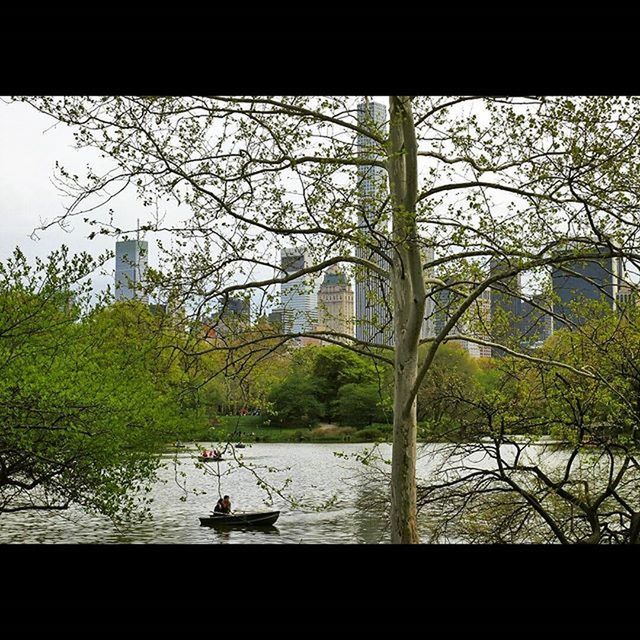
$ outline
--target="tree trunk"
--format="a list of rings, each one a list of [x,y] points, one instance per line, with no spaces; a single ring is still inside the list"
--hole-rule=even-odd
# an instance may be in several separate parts
[[[418,348],[425,307],[425,288],[416,221],[417,175],[417,149],[411,103],[409,97],[391,97],[388,162],[393,225],[393,276],[392,283],[394,306],[395,383],[394,388],[394,422],[391,491],[391,542],[405,544],[418,543],[416,489],[416,458],[417,404],[413,390],[418,370]]]
[[[397,339],[396,344],[395,367],[394,414],[391,494],[391,542],[402,544],[418,543],[416,495],[416,435],[417,427],[415,398],[408,412],[404,410],[406,400],[415,381],[417,373],[417,352],[412,353]],[[400,323],[394,318],[394,325],[397,337]]]

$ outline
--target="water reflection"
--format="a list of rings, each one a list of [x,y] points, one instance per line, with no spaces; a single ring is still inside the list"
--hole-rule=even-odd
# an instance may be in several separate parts
[[[381,475],[362,474],[363,466],[356,460],[334,456],[335,451],[354,454],[372,446],[359,444],[281,443],[255,443],[243,459],[259,476],[281,487],[290,479],[286,492],[308,504],[318,506],[336,497],[330,507],[316,511],[292,506],[275,493],[270,500],[258,483],[256,475],[247,469],[236,469],[230,460],[215,465],[198,463],[194,458],[199,448],[194,447],[164,454],[158,481],[151,491],[153,519],[142,523],[131,523],[117,527],[107,519],[91,515],[77,508],[61,513],[32,512],[0,515],[0,543],[27,543],[232,544],[383,543],[389,542],[388,519],[388,486]],[[220,530],[200,525],[199,517],[210,514],[218,498],[225,494],[230,495],[234,509],[245,511],[281,511],[277,526]],[[423,477],[434,463],[432,457],[426,456],[418,461],[419,472]],[[419,524],[423,540],[428,540],[428,523],[423,518]],[[383,457],[390,458],[390,445],[380,446]],[[432,454],[441,445],[428,445]]]
[[[363,484],[358,486],[352,516],[356,541],[362,543],[376,543],[384,542],[388,534],[389,491],[386,485],[379,481],[367,481],[363,479]]]
[[[211,542],[224,543],[258,543],[265,542],[263,536],[280,536],[280,530],[273,524],[268,526],[254,527],[246,527],[220,528],[211,527],[212,538]]]
[[[358,452],[364,445],[344,444],[315,444],[255,443],[243,459],[259,476],[280,487],[290,480],[285,492],[308,504],[318,506],[337,496],[330,508],[317,511],[292,506],[276,494],[269,498],[257,483],[256,475],[247,469],[236,469],[230,460],[214,466],[197,463],[194,457],[198,449],[194,447],[165,453],[158,480],[150,494],[153,499],[153,520],[117,527],[106,519],[88,514],[77,508],[64,513],[21,513],[0,515],[0,543],[40,542],[53,543],[125,543],[212,544],[351,543],[384,541],[384,513],[362,508],[372,501],[368,484],[359,476],[359,462],[335,458],[333,451]],[[245,511],[281,510],[277,526],[256,528],[236,528],[224,531],[200,526],[199,518],[210,513],[220,494],[230,494],[234,509]]]

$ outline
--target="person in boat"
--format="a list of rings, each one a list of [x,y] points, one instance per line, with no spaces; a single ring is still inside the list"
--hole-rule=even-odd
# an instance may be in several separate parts
[[[219,514],[223,514],[225,513],[224,509],[223,498],[220,498],[217,502],[217,503],[214,509],[214,513]]]
[[[221,457],[221,455],[217,449],[215,449],[211,452],[211,456],[215,458],[217,458]]]
[[[222,505],[223,509],[223,513],[228,514],[231,512],[231,503],[228,495],[224,495]]]

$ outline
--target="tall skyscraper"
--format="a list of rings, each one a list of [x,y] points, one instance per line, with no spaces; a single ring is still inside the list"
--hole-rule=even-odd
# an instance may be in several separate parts
[[[523,310],[521,297],[522,293],[522,282],[521,273],[504,278],[493,284],[490,289],[491,325],[492,340],[514,347],[513,342],[521,338]],[[490,276],[497,276],[507,271],[510,265],[506,261],[493,257],[490,262]],[[500,357],[504,355],[504,350],[494,347],[491,354],[495,357]]]
[[[452,299],[455,297],[455,293],[447,287],[441,288],[436,287],[436,291],[433,295],[434,304],[433,325],[435,335],[441,334],[446,324],[452,315],[451,308]],[[447,280],[446,285],[450,284]]]
[[[603,257],[586,260],[577,260],[564,263],[555,267],[552,273],[553,291],[556,298],[554,305],[554,330],[575,324],[583,324],[586,320],[583,303],[590,300],[602,300],[612,309],[616,309],[616,301],[622,278],[622,261],[616,257]],[[607,249],[603,247],[596,249],[601,253],[605,253]]]
[[[420,335],[421,339],[435,336],[435,301],[432,295],[428,295],[425,303],[424,318]],[[433,247],[428,247],[422,251],[423,264],[429,263],[433,261],[435,257]],[[425,273],[425,277],[433,277],[433,269],[429,269],[423,273]],[[427,285],[427,292],[429,292],[431,286]]]
[[[356,279],[356,339],[375,344],[393,344],[393,329],[390,310],[393,304],[389,281],[373,271],[367,271]],[[389,266],[379,251],[386,252],[384,240],[387,236],[386,222],[381,219],[381,209],[387,187],[386,172],[383,167],[372,165],[358,165],[359,216],[358,223],[368,241],[378,250],[376,251],[369,247],[357,246],[356,251],[357,256],[368,260],[388,270]],[[358,123],[362,126],[383,131],[386,119],[386,108],[380,103],[366,101],[359,104],[357,109]],[[358,134],[357,139],[358,154],[359,159],[376,160],[380,158],[380,154],[371,138],[363,134]],[[375,235],[375,231],[379,231],[381,235]]]
[[[280,307],[283,313],[283,327],[285,331],[299,333],[312,330],[317,322],[317,294],[322,274],[309,274],[281,284],[280,299]],[[282,248],[281,253],[281,269],[289,275],[312,265],[310,257],[303,249],[295,248]]]
[[[137,240],[120,241],[116,242],[115,300],[135,298],[148,303],[148,295],[142,292],[141,289],[148,266],[148,241]]]
[[[530,347],[535,348],[545,342],[553,334],[553,316],[544,311],[551,306],[546,296],[542,295],[534,295],[527,299],[522,300],[521,308],[521,317],[518,325],[520,334],[520,346],[525,348]]]
[[[488,290],[484,290],[471,307],[473,318],[471,326],[471,333],[475,338],[490,341],[491,301],[491,292]],[[492,358],[492,348],[486,345],[468,342],[468,351],[473,357]]]
[[[325,273],[323,282],[318,292],[318,327],[322,330],[332,331],[353,336],[354,324],[354,293],[350,283],[344,274],[337,265],[332,265]]]
[[[488,331],[490,322],[491,306],[491,297],[489,291],[484,291],[466,311],[450,331],[450,335],[457,334],[467,335],[486,340],[489,338]],[[434,335],[439,334],[444,328],[464,299],[464,294],[458,292],[467,288],[462,285],[458,285],[455,291],[449,288],[441,288],[433,297],[434,306],[433,319]],[[474,358],[490,358],[492,355],[490,347],[461,339],[453,341],[458,344]],[[451,280],[446,284],[451,285]]]
[[[526,349],[538,347],[550,337],[553,331],[552,316],[546,311],[551,307],[550,302],[544,294],[524,295],[522,281],[522,275],[519,273],[500,280],[491,286],[491,332],[493,341],[515,349]],[[493,257],[490,264],[490,275],[495,276],[509,269],[509,261]],[[505,355],[505,350],[495,346],[492,350],[492,357],[501,357]]]

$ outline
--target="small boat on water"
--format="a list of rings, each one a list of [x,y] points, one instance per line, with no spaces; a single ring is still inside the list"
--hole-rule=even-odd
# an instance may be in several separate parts
[[[237,443],[235,446],[235,448],[245,448],[246,446],[245,444],[241,443]]]
[[[231,514],[213,514],[207,517],[199,517],[201,526],[226,527],[227,526],[266,526],[273,525],[279,517],[280,511],[274,511],[272,512],[238,512]]]
[[[222,454],[216,449],[212,450],[208,449],[203,449],[198,458],[200,462],[219,461],[223,460]]]

